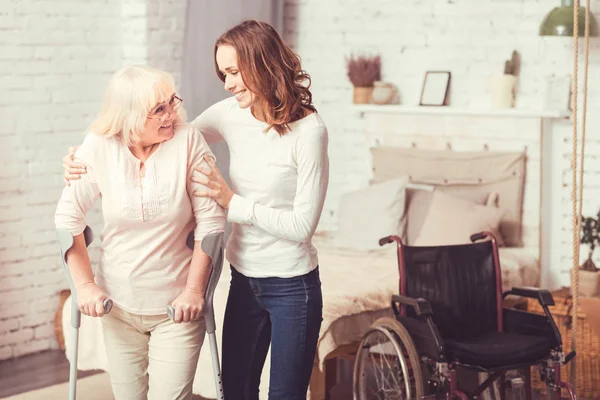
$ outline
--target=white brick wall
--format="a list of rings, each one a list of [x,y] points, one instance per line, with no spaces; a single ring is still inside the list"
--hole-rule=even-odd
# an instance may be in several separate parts
[[[57,252],[52,217],[62,185],[60,160],[69,145],[78,143],[85,128],[96,112],[110,72],[127,63],[148,63],[171,71],[179,82],[186,0],[106,0],[78,1],[4,0],[0,5],[0,94],[0,280],[0,360],[57,346],[51,330],[60,290],[66,287]],[[285,39],[293,45],[303,59],[303,65],[313,78],[312,89],[317,106],[330,130],[331,184],[320,229],[335,229],[335,211],[341,194],[368,184],[369,162],[363,121],[352,109],[352,88],[346,76],[344,58],[353,51],[378,51],[383,56],[383,78],[398,85],[404,104],[416,103],[425,70],[451,70],[453,74],[451,103],[458,106],[479,106],[490,101],[485,82],[490,73],[501,73],[504,62],[515,48],[523,55],[518,107],[533,107],[540,105],[544,77],[550,74],[563,75],[572,71],[571,38],[539,38],[536,31],[544,14],[558,3],[554,0],[459,0],[404,1],[390,0],[285,0]],[[552,195],[556,205],[553,214],[556,233],[553,270],[566,283],[564,271],[570,264],[570,127],[564,124],[554,129],[562,146],[557,151],[559,189]],[[594,129],[598,122],[589,117],[584,213],[592,214],[600,207],[599,160],[600,139]],[[589,111],[594,112],[600,104],[600,87],[595,78],[600,71],[599,42],[594,38],[591,53]],[[481,147],[479,139],[457,141],[464,150]],[[97,212],[87,220],[98,234],[101,222]],[[594,0],[592,10],[600,11],[600,1]]]
[[[61,159],[69,146],[80,142],[85,129],[97,111],[110,74],[122,65],[134,63],[149,63],[173,72],[175,79],[179,81],[185,1],[131,0],[59,1],[7,0],[0,3],[0,41],[3,45],[0,55],[0,209],[0,360],[57,347],[53,331],[53,321],[58,302],[58,291],[67,287],[60,264],[54,231],[53,216],[56,203],[62,188]],[[101,225],[98,205],[87,220],[99,237]],[[93,261],[98,251],[92,251]]]
[[[571,74],[573,69],[572,38],[541,38],[537,32],[544,15],[559,3],[555,0],[472,0],[450,1],[444,0],[412,1],[376,0],[367,2],[356,0],[286,0],[286,38],[302,57],[304,67],[313,77],[313,93],[319,110],[328,125],[330,135],[331,187],[327,200],[322,224],[323,228],[334,228],[336,223],[335,212],[341,194],[366,185],[369,178],[369,159],[364,135],[365,123],[352,109],[352,87],[346,76],[344,58],[352,52],[377,52],[381,54],[383,79],[394,83],[399,89],[403,104],[418,104],[424,72],[428,70],[448,70],[452,72],[451,105],[466,107],[485,107],[490,103],[486,81],[492,73],[502,73],[505,60],[509,58],[513,49],[517,49],[522,56],[522,64],[517,107],[532,108],[541,107],[546,76]],[[560,164],[554,178],[559,181],[558,188],[551,196],[554,204],[551,223],[554,229],[551,274],[552,285],[569,284],[568,269],[571,265],[571,238],[570,173],[571,129],[568,123],[559,123],[552,126],[557,145],[553,156]],[[600,160],[597,156],[600,142],[597,132],[598,117],[591,118],[600,105],[600,85],[596,78],[600,73],[600,60],[597,56],[600,42],[592,38],[590,54],[586,170],[583,210],[585,215],[595,214],[600,207],[598,177],[600,173]],[[463,150],[481,150],[481,140],[473,138],[462,142]],[[439,119],[431,118],[420,122],[421,127],[431,124],[431,132],[435,132]],[[593,0],[591,10],[600,12],[600,2]],[[580,61],[580,78],[583,65]]]

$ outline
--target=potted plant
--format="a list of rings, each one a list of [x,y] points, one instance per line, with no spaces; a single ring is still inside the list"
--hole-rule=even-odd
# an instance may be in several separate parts
[[[514,107],[516,84],[520,68],[520,58],[518,53],[515,49],[512,53],[511,58],[504,63],[504,73],[501,75],[497,75],[492,77],[490,85],[491,95],[491,102],[492,108],[510,108]]]
[[[581,216],[581,244],[589,245],[588,259],[580,266],[580,279],[579,290],[581,295],[588,297],[592,297],[600,295],[600,275],[598,272],[600,269],[596,267],[592,259],[595,248],[600,242],[600,234],[599,230],[600,224],[600,210],[595,218]]]
[[[354,88],[354,104],[363,104],[370,103],[375,81],[381,80],[381,59],[379,55],[373,56],[365,56],[361,55],[357,56],[351,55],[347,60],[347,75]]]

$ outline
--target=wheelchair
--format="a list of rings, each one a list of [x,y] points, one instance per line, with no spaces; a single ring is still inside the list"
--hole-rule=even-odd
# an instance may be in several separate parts
[[[405,246],[399,237],[391,236],[379,239],[380,246],[396,242],[400,282],[399,295],[392,296],[391,303],[395,318],[381,318],[374,323],[363,337],[356,354],[353,375],[353,400],[448,399],[481,399],[487,389],[492,391],[497,380],[501,399],[505,399],[505,375],[517,371],[523,382],[524,399],[532,399],[530,368],[538,365],[541,379],[545,382],[547,398],[554,400],[560,399],[563,389],[572,400],[577,398],[568,383],[561,380],[560,366],[569,362],[576,353],[563,354],[561,335],[547,307],[554,305],[551,292],[535,288],[515,288],[503,293],[499,259],[496,239],[491,232],[480,232],[470,237],[472,243],[434,247]],[[514,308],[503,308],[503,299],[510,295],[537,299],[546,315],[538,315]],[[459,385],[458,376],[461,371],[486,372],[488,377],[468,390]]]

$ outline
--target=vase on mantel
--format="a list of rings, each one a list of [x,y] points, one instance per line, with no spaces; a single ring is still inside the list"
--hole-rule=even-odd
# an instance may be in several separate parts
[[[590,255],[586,261],[580,267],[579,272],[579,294],[583,297],[600,297],[600,269],[597,268],[592,260]]]
[[[380,81],[376,81],[374,84],[374,88],[371,95],[371,102],[375,104],[383,105],[392,103],[394,100],[394,98],[397,94],[397,89],[392,83]]]
[[[371,98],[374,87],[372,86],[368,87],[354,87],[353,98],[354,105],[355,104],[368,104],[371,102]]]
[[[500,109],[513,108],[515,98],[516,76],[509,74],[491,76],[490,81],[491,107],[493,109]]]

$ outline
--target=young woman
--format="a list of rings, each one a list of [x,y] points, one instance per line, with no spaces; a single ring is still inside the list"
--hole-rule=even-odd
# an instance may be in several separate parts
[[[100,112],[75,155],[87,173],[64,189],[56,210],[55,219],[57,228],[69,230],[74,236],[74,244],[67,254],[67,261],[77,292],[79,309],[85,315],[103,317],[102,323],[113,393],[117,400],[146,400],[191,399],[193,380],[205,331],[204,323],[197,320],[202,312],[206,284],[210,275],[210,258],[203,253],[199,244],[204,235],[224,230],[225,212],[213,199],[191,196],[200,186],[190,182],[193,168],[214,157],[204,139],[189,125],[182,123],[183,112],[170,75],[150,67],[135,66],[125,68],[115,73],[110,83]],[[94,275],[92,270],[83,235],[86,213],[101,196],[104,225],[101,236],[101,256]],[[109,296],[115,305],[109,314],[103,316],[102,302]],[[193,251],[186,247],[186,237],[192,230],[195,235],[196,245]],[[166,314],[166,305],[175,307],[174,322]]]
[[[210,107],[192,122],[210,143],[225,139],[230,151],[230,189],[212,160],[208,159],[206,166],[199,167],[192,179],[206,187],[193,193],[200,198],[213,197],[228,213],[228,221],[232,223],[232,230],[225,253],[233,271],[223,330],[223,378],[225,398],[229,400],[258,399],[259,380],[269,346],[271,345],[270,400],[293,400],[306,398],[322,317],[322,299],[317,252],[311,241],[320,218],[328,185],[329,170],[327,129],[312,103],[312,96],[309,90],[310,78],[301,68],[299,57],[285,44],[272,26],[258,21],[245,21],[226,32],[216,41],[214,55],[217,74],[233,96]],[[77,166],[67,155],[64,159],[67,179],[78,178]]]

